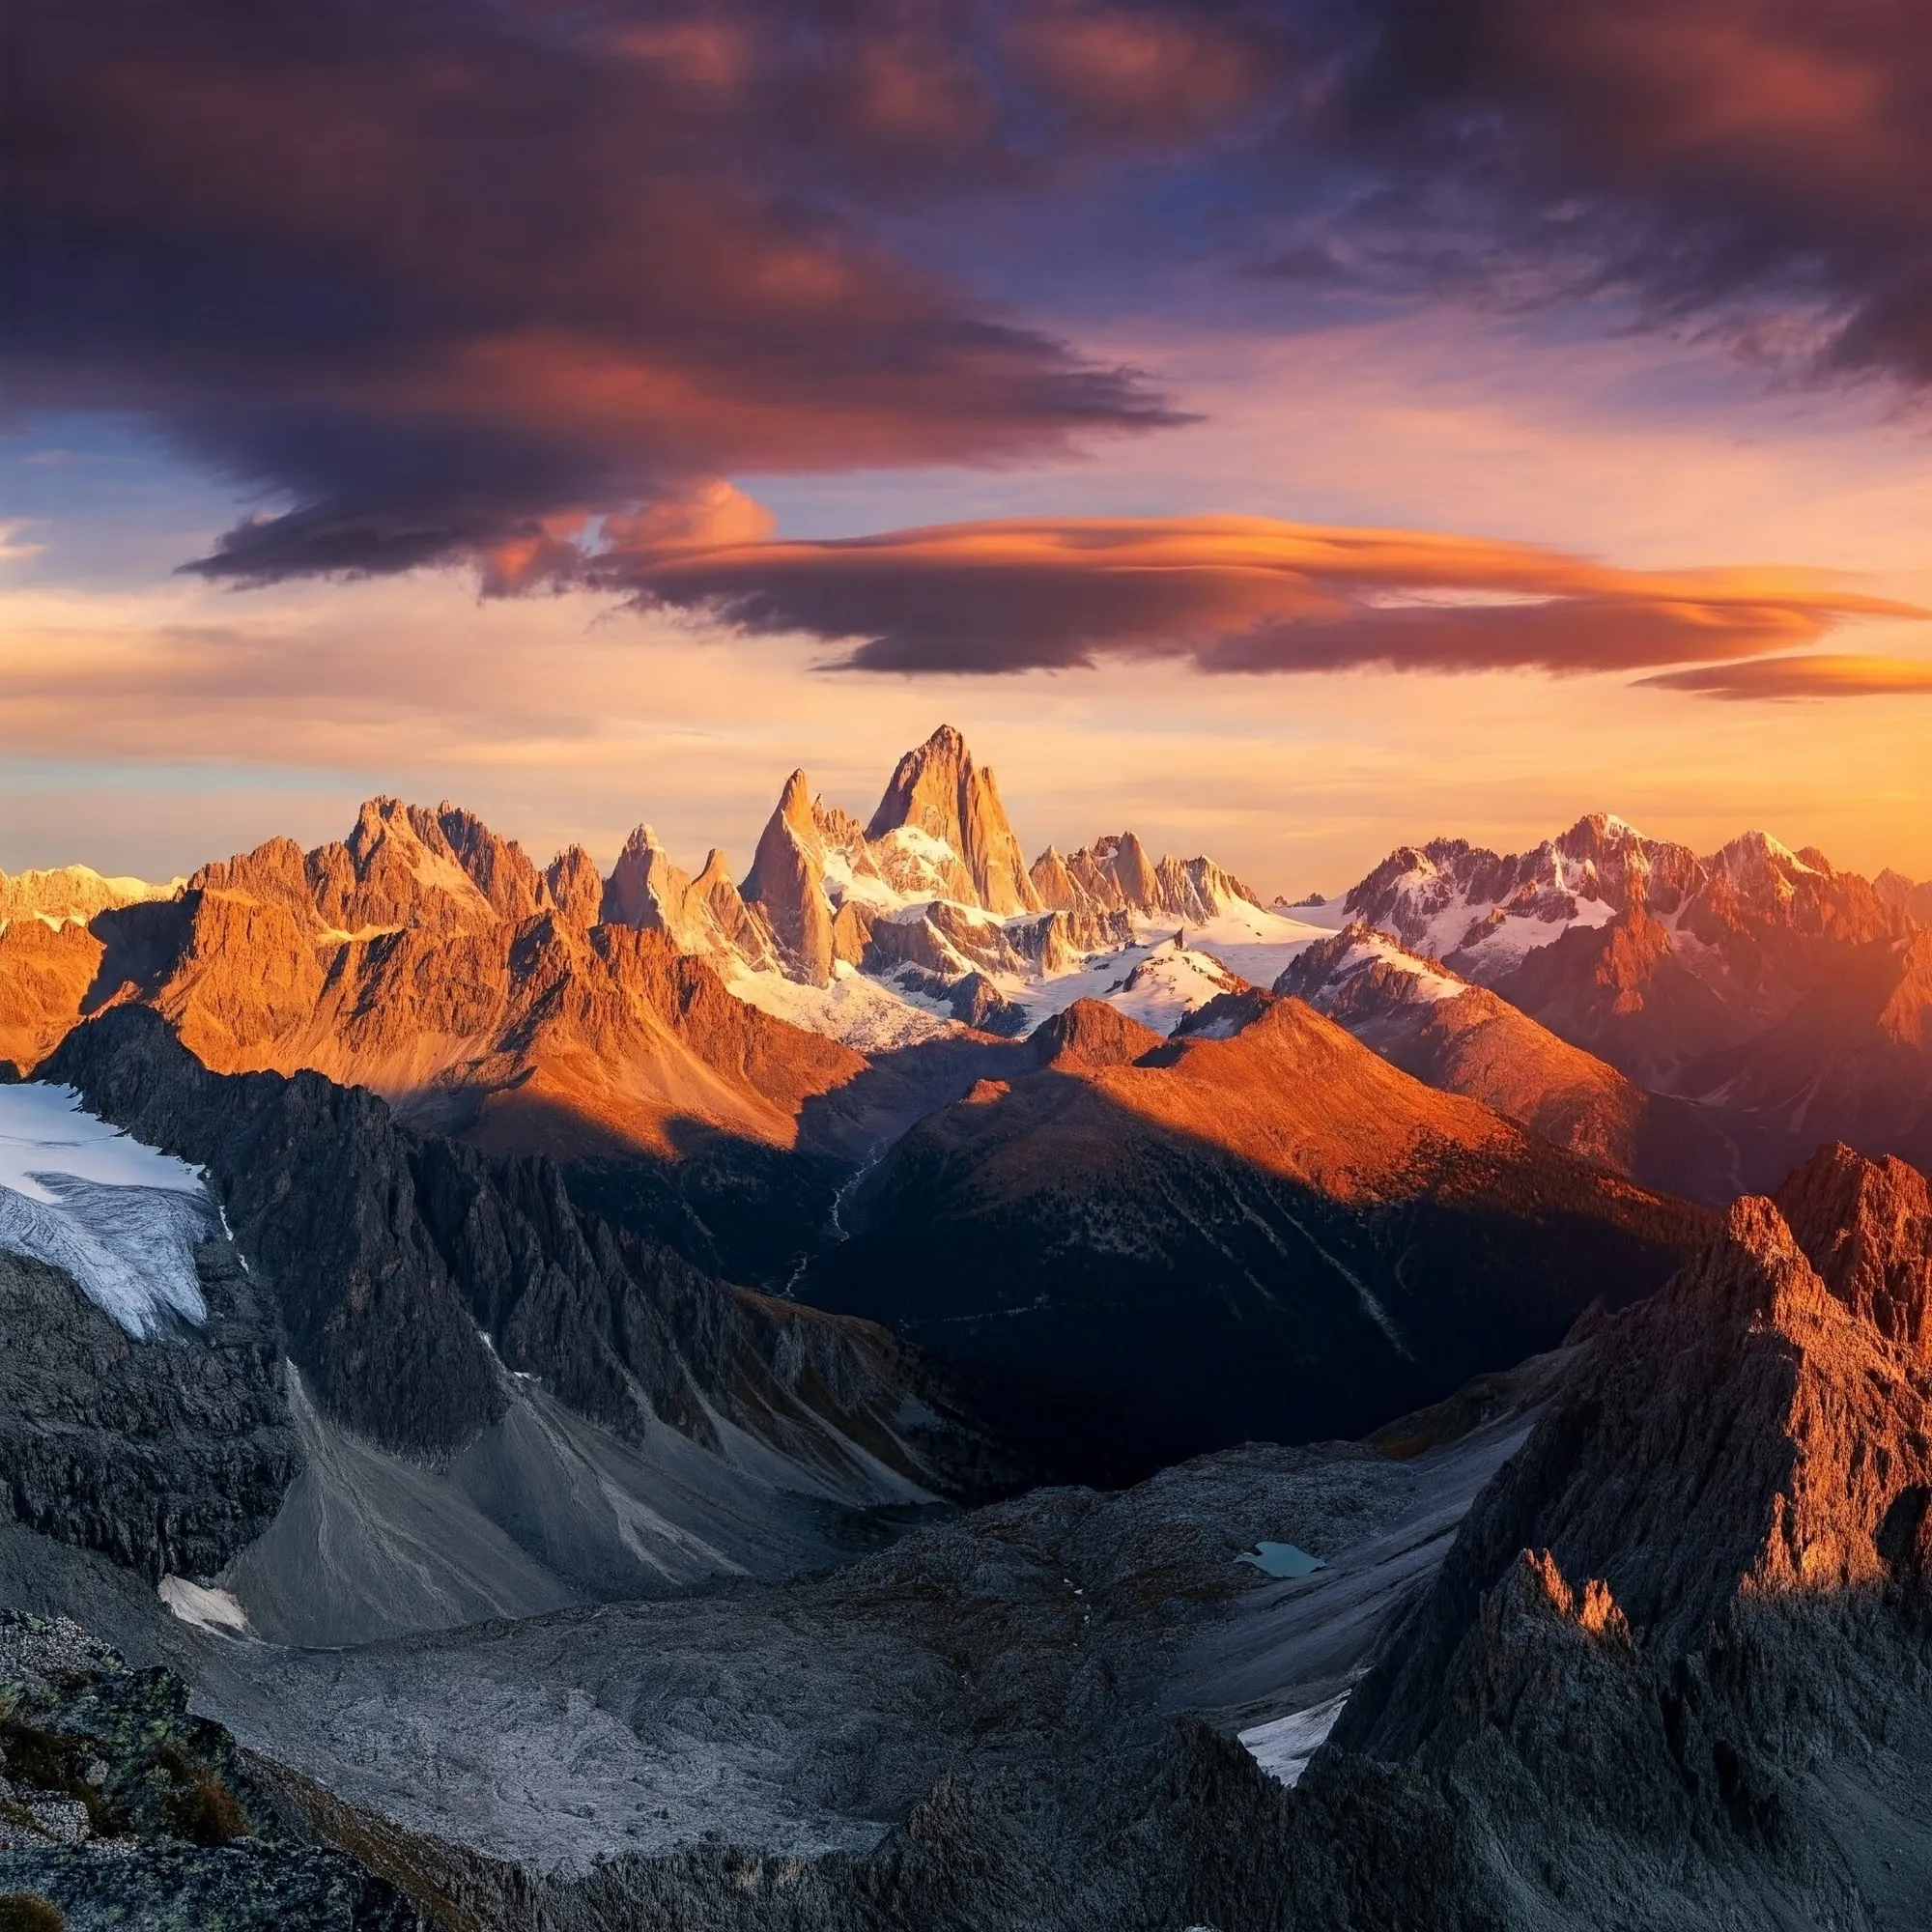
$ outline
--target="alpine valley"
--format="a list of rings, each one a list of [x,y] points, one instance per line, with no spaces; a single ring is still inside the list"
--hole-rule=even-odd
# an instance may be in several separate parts
[[[297,1932],[818,1932],[1548,1927],[1922,1926],[1932,1837],[1932,882],[1857,875],[1755,831],[1703,855],[1597,813],[1518,855],[1444,838],[1396,851],[1347,892],[1287,903],[1206,857],[1156,856],[1129,830],[1027,859],[990,771],[948,726],[901,757],[866,817],[791,774],[742,874],[717,849],[686,866],[639,824],[606,873],[582,847],[539,863],[461,807],[371,799],[340,843],[266,842],[160,885],[73,867],[0,879],[0,1892],[47,1900],[70,1926]]]

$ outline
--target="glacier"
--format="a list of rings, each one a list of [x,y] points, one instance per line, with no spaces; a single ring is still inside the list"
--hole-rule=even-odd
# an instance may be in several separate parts
[[[0,1086],[0,1248],[67,1271],[92,1301],[136,1340],[149,1340],[179,1319],[198,1325],[208,1319],[193,1260],[196,1246],[222,1232],[221,1216],[199,1168],[140,1143],[87,1111],[72,1090],[44,1083]]]

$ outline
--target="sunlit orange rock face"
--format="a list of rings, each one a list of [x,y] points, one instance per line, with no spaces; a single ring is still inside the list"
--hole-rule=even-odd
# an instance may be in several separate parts
[[[0,1062],[11,1062],[16,1070],[25,1071],[50,1052],[75,1021],[97,975],[105,948],[83,924],[70,923],[57,928],[37,918],[12,920],[0,933]]]
[[[1649,1185],[1699,1201],[1722,1203],[1737,1193],[1738,1153],[1716,1118],[1676,1099],[1649,1092],[1596,1056],[1573,1044],[1491,989],[1465,982],[1438,962],[1408,952],[1389,937],[1353,924],[1305,950],[1280,977],[1276,991],[1306,999],[1406,1071],[1433,1087],[1476,1099],[1554,1145],[1598,1161]]]
[[[674,1151],[682,1125],[789,1146],[804,1100],[847,1081],[865,1063],[838,1044],[775,1021],[729,996],[707,963],[684,954],[667,932],[583,923],[584,880],[571,867],[567,907],[518,847],[451,807],[434,812],[383,799],[364,807],[350,839],[306,853],[283,838],[197,872],[178,904],[131,908],[96,922],[96,931],[19,923],[0,936],[5,1054],[26,1068],[47,1054],[86,1008],[136,997],[156,1008],[202,1061],[218,1071],[311,1069],[377,1091],[413,1116],[463,1130],[488,1146],[569,1152]]]

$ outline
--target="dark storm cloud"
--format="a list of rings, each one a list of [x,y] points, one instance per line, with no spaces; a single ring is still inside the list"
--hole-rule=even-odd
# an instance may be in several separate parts
[[[1879,372],[1918,386],[1932,378],[1932,7],[1919,0],[1364,0],[1348,12],[1332,88],[1293,135],[1311,152],[1358,170],[1355,199],[1283,253],[1289,272],[1410,274],[1412,288],[1480,289],[1520,303],[1607,290],[1634,295],[1652,317],[1721,328],[1744,352],[1824,372]]]
[[[823,6],[556,7],[538,0],[329,0],[300,9],[220,0],[64,0],[14,28],[5,88],[5,344],[13,407],[127,410],[157,421],[183,450],[295,501],[294,511],[240,526],[201,567],[224,575],[392,569],[527,537],[555,519],[671,496],[715,473],[1011,460],[1051,450],[1082,432],[1153,427],[1171,419],[1135,372],[1091,365],[1064,344],[980,307],[954,279],[887,243],[882,223],[955,191],[1037,180],[1065,148],[1171,141],[1252,95],[1266,68],[1254,39],[1210,16],[1098,21],[1077,42],[1083,12],[846,0]]]
[[[698,500],[721,475],[1025,461],[1089,436],[1173,421],[1148,384],[975,299],[973,253],[997,248],[1005,211],[1090,217],[1153,300],[1210,209],[1224,253],[1427,299],[1450,290],[1525,305],[1608,289],[1635,295],[1654,317],[1725,329],[1750,353],[1924,383],[1932,363],[1932,6],[1923,0],[69,0],[17,13],[0,69],[0,320],[10,410],[110,409],[156,423],[180,449],[291,507],[238,526],[197,568],[242,579],[479,558],[497,590],[583,574],[604,515]],[[1347,621],[1391,662],[1435,649],[1454,622],[1394,613]],[[1312,624],[1271,643],[1264,624],[1222,660],[1321,654]],[[1575,618],[1614,658],[1633,618],[1621,608]],[[1538,662],[1540,618],[1521,614],[1484,629]],[[873,656],[919,655],[924,627],[881,623]],[[1028,662],[1088,648],[1072,636],[1006,647]],[[1129,157],[1131,191],[1105,185]]]

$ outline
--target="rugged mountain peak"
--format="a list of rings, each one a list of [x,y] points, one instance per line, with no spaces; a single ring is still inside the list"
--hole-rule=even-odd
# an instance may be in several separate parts
[[[202,867],[187,880],[187,892],[230,895],[285,907],[304,926],[317,922],[316,891],[311,879],[309,858],[292,838],[275,838],[246,853]]]
[[[713,847],[696,878],[675,865],[649,826],[641,824],[630,837],[604,891],[602,919],[607,923],[667,933],[681,951],[728,960],[734,956],[756,970],[773,969],[779,964],[766,924],[751,913],[732,879],[723,851]]]
[[[1162,1036],[1102,1001],[1087,998],[1076,1001],[1037,1027],[1028,1039],[1041,1067],[1062,1066],[1069,1063],[1090,1067],[1126,1065],[1163,1044]]]
[[[924,835],[959,855],[979,903],[999,915],[1042,909],[1001,801],[992,770],[977,766],[959,731],[943,724],[924,744],[906,753],[899,761],[865,835],[873,843],[906,828]]]
[[[469,810],[444,800],[435,809],[434,825],[454,857],[498,917],[516,923],[550,908],[548,890],[537,868],[517,841],[495,834]],[[420,826],[431,815],[412,808],[412,822]]]
[[[1781,1184],[1775,1199],[1801,1248],[1823,1282],[1859,1319],[1923,1363],[1932,1362],[1932,1193],[1923,1175],[1895,1157],[1871,1162],[1840,1143],[1824,1147]]]
[[[490,895],[493,889],[510,902],[519,898],[517,867],[506,852],[497,864],[497,839],[469,814],[445,807],[433,811],[385,795],[363,803],[348,839],[308,854],[305,869],[314,895],[314,909],[329,929],[352,934],[413,927],[440,932],[481,929],[504,917]],[[469,862],[455,848],[441,819],[444,810],[465,845]],[[490,881],[490,891],[473,875],[472,867]]]
[[[12,877],[0,870],[0,925],[15,919],[36,918],[57,925],[71,920],[84,923],[99,913],[132,903],[174,895],[184,885],[180,878],[159,886],[134,877],[104,877],[86,866],[71,866],[55,868],[26,870]]]
[[[1435,1584],[1345,1714],[1337,1740],[1380,1756],[1401,1755],[1458,1720],[1457,1657],[1481,1648],[1485,1600],[1520,1592],[1520,1552],[1541,1550],[1568,1578],[1601,1577],[1657,1668],[1708,1644],[1739,1615],[1890,1581],[1918,1557],[1932,1461],[1921,1362],[1928,1247],[1925,1180],[1898,1162],[1869,1163],[1845,1149],[1830,1147],[1786,1180],[1777,1201],[1750,1196],[1734,1203],[1715,1238],[1658,1293],[1619,1315],[1578,1356],[1529,1441],[1478,1501]]]
[[[1154,862],[1135,833],[1104,836],[1065,859],[1051,846],[1035,863],[1031,877],[1043,904],[1062,910],[1089,913],[1127,912],[1206,924],[1239,900],[1259,906],[1262,902],[1250,887],[1205,856],[1184,860],[1166,857]]]
[[[1037,856],[1028,873],[1043,908],[1066,912],[1085,910],[1091,905],[1091,898],[1082,890],[1055,846],[1050,844]]]
[[[1881,871],[1873,882],[1874,891],[1882,902],[1895,911],[1903,913],[1921,924],[1932,924],[1932,880],[1916,883],[1905,874],[1889,867]]]
[[[1772,877],[1786,879],[1797,873],[1820,869],[1805,863],[1797,852],[1762,830],[1750,829],[1728,842],[1706,862],[1708,869],[1741,882],[1752,882]]]
[[[649,824],[639,824],[628,837],[610,876],[601,889],[601,922],[649,929],[667,929],[662,908],[666,895],[679,900],[691,882],[676,868]]]
[[[1153,911],[1159,904],[1159,880],[1153,864],[1137,836],[1129,830],[1111,839],[1102,839],[1095,850],[1103,856],[1127,904],[1141,910]]]
[[[793,772],[759,840],[742,896],[758,904],[789,970],[808,983],[822,986],[832,983],[837,957],[832,912],[825,890],[825,848],[815,822],[809,781],[803,769]]]
[[[1357,920],[1305,948],[1277,978],[1272,991],[1300,999],[1347,1024],[1379,1015],[1394,1007],[1435,1003],[1456,998],[1469,990],[1468,983],[1435,961],[1403,947],[1400,942]]]
[[[604,883],[588,851],[582,844],[572,844],[554,859],[543,876],[550,900],[560,916],[576,925],[589,926],[600,919]]]

